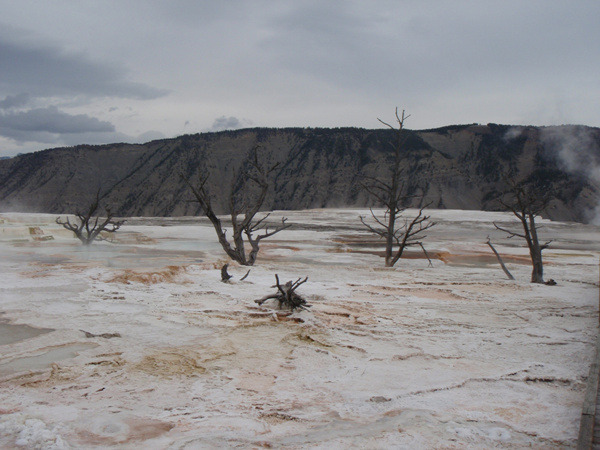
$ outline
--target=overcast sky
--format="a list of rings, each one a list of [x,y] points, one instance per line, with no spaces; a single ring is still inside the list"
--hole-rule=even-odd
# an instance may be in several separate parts
[[[184,134],[247,127],[380,127],[377,117],[392,120],[396,105],[411,114],[407,127],[421,129],[460,123],[488,123],[548,125],[570,123],[600,126],[600,1],[558,0],[435,1],[419,0],[254,0],[180,0],[54,1],[0,0],[0,156],[79,143],[141,142]]]

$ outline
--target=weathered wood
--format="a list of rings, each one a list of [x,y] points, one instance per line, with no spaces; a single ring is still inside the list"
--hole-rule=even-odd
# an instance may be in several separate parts
[[[275,273],[276,283],[273,287],[277,287],[278,293],[267,295],[255,301],[255,303],[261,305],[266,301],[270,299],[274,299],[278,301],[279,309],[285,306],[292,310],[297,309],[305,309],[312,306],[306,303],[305,299],[298,295],[295,291],[298,287],[307,281],[308,277],[303,278],[305,279],[298,278],[295,282],[289,281],[282,285],[277,274]]]
[[[227,283],[233,277],[228,273],[227,268],[228,270],[228,264],[224,264],[221,269],[221,281]]]
[[[433,267],[432,261],[431,260],[422,242],[418,242],[418,244],[421,248],[428,261],[428,267]]]
[[[266,301],[270,299],[277,299],[279,295],[275,294],[271,294],[265,296],[260,299],[256,300],[253,301],[259,305],[261,305]]]
[[[121,337],[120,333],[107,333],[95,334],[88,332],[84,330],[79,331],[83,332],[86,338],[93,338],[98,337],[106,339],[116,338],[120,338]]]
[[[492,244],[490,239],[488,236],[487,244],[491,249],[495,255],[500,265],[504,272],[510,280],[514,280],[515,279],[506,267],[501,257]]]
[[[240,281],[244,281],[248,276],[250,272],[251,269],[249,269],[246,273],[240,280]]]

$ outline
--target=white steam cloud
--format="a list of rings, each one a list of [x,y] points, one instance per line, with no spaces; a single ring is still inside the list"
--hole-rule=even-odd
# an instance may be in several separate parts
[[[600,134],[595,129],[583,126],[560,126],[543,128],[540,135],[541,140],[544,145],[555,153],[562,169],[569,173],[578,175],[584,178],[592,185],[597,196],[597,204],[589,216],[590,222],[600,226]]]

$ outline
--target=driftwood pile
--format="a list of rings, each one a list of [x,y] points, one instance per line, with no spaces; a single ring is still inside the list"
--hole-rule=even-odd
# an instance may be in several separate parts
[[[276,285],[272,286],[277,288],[277,293],[269,295],[255,301],[258,305],[262,305],[266,301],[270,299],[274,299],[278,301],[280,310],[284,306],[292,310],[297,309],[306,309],[312,306],[307,304],[306,300],[295,292],[297,288],[308,280],[308,276],[303,279],[299,278],[295,282],[289,281],[282,285],[277,274],[275,274],[276,281]]]

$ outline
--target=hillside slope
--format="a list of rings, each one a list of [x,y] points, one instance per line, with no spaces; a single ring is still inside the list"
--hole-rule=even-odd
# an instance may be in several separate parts
[[[285,129],[254,128],[241,130],[180,136],[174,139],[153,141],[143,145],[119,144],[51,149],[0,161],[0,211],[69,213],[85,207],[99,188],[105,196],[105,200],[119,216],[176,216],[198,214],[198,209],[181,177],[196,181],[201,174],[210,173],[209,183],[217,209],[225,213],[229,193],[242,166],[247,164],[253,147],[260,144],[260,156],[270,163],[280,163],[272,178],[273,189],[266,202],[265,209],[296,209],[370,205],[371,201],[359,187],[364,177],[385,174],[392,151],[389,143],[394,138],[391,130],[289,128]],[[542,179],[550,181],[559,194],[547,212],[551,219],[585,221],[597,203],[598,194],[583,176],[563,171],[556,146],[541,135],[548,130],[561,132],[561,127],[513,127],[489,124],[456,126],[424,131],[410,131],[405,150],[406,183],[409,191],[414,194],[413,203],[420,201],[420,194],[436,208],[491,210],[496,208],[495,198],[500,185],[501,173],[509,168],[516,171],[520,179]],[[597,145],[600,141],[600,129],[580,127]]]

